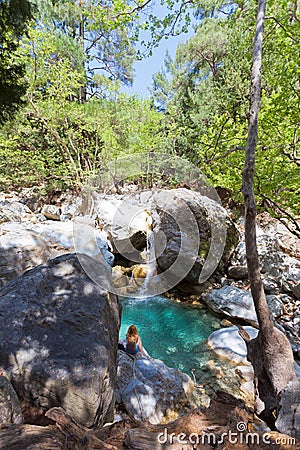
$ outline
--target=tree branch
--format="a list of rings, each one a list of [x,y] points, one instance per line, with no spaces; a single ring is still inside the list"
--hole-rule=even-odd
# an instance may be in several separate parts
[[[77,180],[80,180],[80,175],[78,171],[77,167],[71,154],[68,147],[63,141],[60,137],[56,130],[52,128],[46,120],[40,115],[36,106],[32,100],[28,95],[27,97],[29,102],[33,108],[37,117],[44,125],[48,130],[50,133],[54,138],[58,146],[61,155],[65,163],[67,163],[68,162],[64,153],[62,149],[64,149],[67,154],[76,176]]]
[[[270,16],[265,18],[267,20],[272,20],[276,22],[277,24],[278,25],[283,29],[287,36],[289,36],[293,41],[294,42],[296,43],[298,40],[293,37],[286,29],[277,18],[273,16]]]
[[[291,233],[300,238],[300,227],[296,219],[286,210],[278,203],[271,199],[266,195],[261,192],[260,188],[260,184],[258,181],[258,190],[259,194],[265,201],[267,205],[267,209],[271,210],[275,216],[275,218],[279,220]],[[292,223],[295,227],[293,228],[283,220],[285,217],[289,219]],[[278,214],[274,208],[274,207],[283,214],[283,217]]]

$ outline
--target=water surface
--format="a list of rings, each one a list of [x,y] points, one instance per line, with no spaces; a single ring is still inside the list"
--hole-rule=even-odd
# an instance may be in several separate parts
[[[135,324],[142,339],[143,345],[151,356],[162,360],[170,367],[175,367],[191,375],[193,370],[197,370],[206,363],[211,356],[205,345],[205,341],[212,332],[220,327],[219,319],[204,308],[199,307],[177,302],[161,296],[140,299],[124,298],[121,300],[123,308],[122,315],[122,320],[120,332],[120,338],[124,338],[129,325]]]

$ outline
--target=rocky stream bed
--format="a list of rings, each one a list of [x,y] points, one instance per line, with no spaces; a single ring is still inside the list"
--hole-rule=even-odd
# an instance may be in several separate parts
[[[147,213],[139,215],[129,228],[127,223],[116,222],[116,213],[124,203],[138,209],[138,200],[131,196],[129,204],[124,196],[113,195],[101,198],[92,217],[92,242],[84,236],[74,244],[74,219],[83,204],[74,196],[63,196],[50,206],[28,194],[0,194],[0,360],[0,449],[64,449],[111,448],[154,449],[231,448],[238,448],[225,438],[226,445],[193,447],[191,442],[178,443],[179,432],[203,434],[210,429],[219,437],[242,422],[261,436],[270,431],[264,422],[256,417],[253,410],[254,400],[253,369],[247,358],[246,345],[238,333],[237,324],[242,325],[252,338],[257,335],[257,320],[249,287],[243,233],[243,218],[234,223],[228,211],[194,192],[182,188],[173,191],[174,202],[155,212],[153,219],[153,230],[164,235],[163,249],[157,258],[155,275],[170,269],[180,251],[182,230],[178,229],[174,219],[183,216],[182,199],[186,200],[198,226],[200,251],[187,274],[168,291],[167,296],[213,311],[220,324],[219,329],[210,335],[205,345],[205,351],[211,352],[211,358],[205,366],[199,368],[194,379],[148,354],[147,348],[134,359],[117,350],[122,309],[118,295],[139,290],[150,273],[144,257],[147,246]],[[300,340],[300,241],[282,224],[265,213],[259,216],[257,225],[259,254],[264,287],[272,321],[289,339],[294,354],[296,374],[299,378]],[[279,402],[279,413],[275,430],[269,436],[276,448],[290,448],[282,445],[283,433],[299,440],[300,420],[299,381],[295,381]],[[219,263],[205,283],[197,282],[206,260],[211,240],[210,222],[215,215],[227,223],[227,236]],[[97,270],[93,276],[107,280],[107,266],[116,294],[107,289],[105,282],[96,284],[81,267],[95,267],[95,246],[107,265],[105,271]],[[157,437],[165,428],[177,436],[177,440],[163,447]],[[243,448],[269,448],[264,441],[257,447],[243,443]],[[138,256],[134,263],[130,262],[134,251]],[[293,398],[293,412],[288,399]],[[291,448],[299,448],[295,440]]]

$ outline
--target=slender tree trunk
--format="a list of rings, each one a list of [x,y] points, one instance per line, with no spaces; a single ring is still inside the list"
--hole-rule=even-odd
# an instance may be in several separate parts
[[[83,12],[84,6],[84,2],[83,0],[79,0],[79,5],[81,12],[79,27],[79,37],[81,41],[83,47],[83,51],[85,51],[84,44],[84,17]],[[79,102],[82,103],[86,103],[87,95],[86,85],[85,84],[79,87]],[[83,68],[85,72],[85,64],[83,61]]]
[[[255,168],[255,156],[258,132],[258,115],[260,106],[261,94],[262,47],[266,0],[261,0],[259,3],[256,31],[254,42],[250,96],[250,106],[248,128],[248,137],[246,147],[245,164],[243,174],[243,192],[245,207],[245,239],[249,278],[251,285],[251,290],[257,314],[260,329],[268,328],[272,326],[269,316],[269,312],[264,292],[260,271],[256,238],[256,207],[253,187]]]
[[[248,137],[246,147],[245,164],[243,174],[243,192],[245,207],[245,236],[247,263],[252,295],[259,325],[259,332],[256,339],[249,341],[242,335],[246,341],[248,349],[248,358],[254,367],[256,394],[256,410],[271,428],[275,428],[275,417],[277,413],[278,396],[287,383],[295,378],[294,359],[290,344],[286,336],[272,325],[261,278],[256,237],[256,208],[254,192],[255,156],[258,132],[258,115],[260,106],[261,92],[262,48],[266,0],[259,0],[254,43],[250,95],[250,104],[248,130]]]

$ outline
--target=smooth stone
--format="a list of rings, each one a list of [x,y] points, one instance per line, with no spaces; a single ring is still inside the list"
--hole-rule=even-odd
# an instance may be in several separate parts
[[[228,275],[232,278],[237,280],[244,279],[248,277],[248,270],[247,266],[243,266],[235,265],[237,266],[233,266],[229,267],[228,271]]]
[[[227,359],[236,364],[244,365],[248,365],[250,364],[247,358],[247,348],[245,343],[238,333],[238,328],[234,326],[214,331],[208,338],[207,343],[208,347],[212,349],[217,355],[223,358]],[[258,333],[257,329],[250,326],[245,326],[244,329],[249,334],[252,339],[256,337]]]

